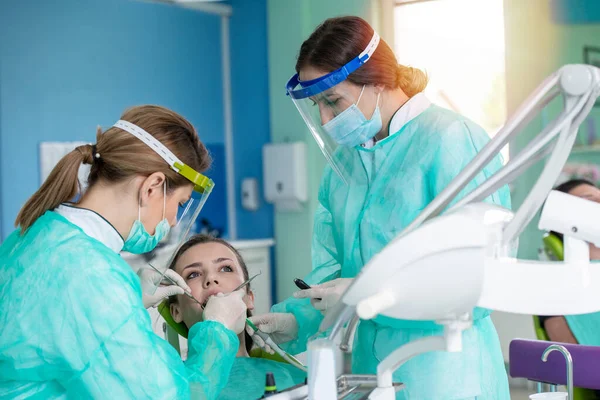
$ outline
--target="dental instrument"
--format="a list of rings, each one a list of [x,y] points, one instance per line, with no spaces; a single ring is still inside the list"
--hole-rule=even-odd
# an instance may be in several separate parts
[[[295,280],[294,278],[294,282],[297,287],[302,290],[307,290],[312,288],[311,286],[306,283],[306,282],[299,278],[296,278]],[[314,299],[318,301],[323,300],[320,298],[316,298]]]
[[[301,279],[300,278],[296,278],[295,280],[294,278],[294,282],[297,287],[302,290],[306,290],[311,288],[311,286],[309,285]]]
[[[262,274],[262,270],[259,271],[259,272],[248,279],[241,284],[229,293],[232,293],[238,290],[239,290],[247,285],[253,280],[257,277]]]
[[[259,272],[245,281],[237,287],[228,293],[226,294],[228,295],[239,290],[247,285],[254,279],[258,276],[262,274],[262,271],[259,271]],[[202,308],[203,310],[208,301],[211,296],[209,296],[205,301],[203,305],[202,304]]]
[[[306,372],[307,370],[305,366],[300,361],[290,354],[281,349],[278,345],[273,342],[269,335],[261,331],[254,325],[250,319],[246,319],[246,322],[253,332],[251,336],[256,335],[260,337],[264,342],[265,344],[269,346],[279,355],[286,361],[292,365]]]
[[[174,280],[167,275],[161,272],[155,267],[151,264],[147,263],[150,267],[158,273],[161,274],[162,278],[166,279],[170,282],[175,285],[179,285]],[[193,300],[200,305],[201,308],[204,309],[204,305],[194,297],[191,293],[184,290],[184,294],[188,297]]]
[[[247,285],[258,276],[262,274],[262,271],[260,271],[254,275],[234,289],[229,293],[232,293],[246,286]],[[147,264],[158,273],[165,279],[166,279],[173,284],[176,285],[178,284],[175,281],[167,275],[166,275],[161,272],[155,267],[149,263]],[[190,292],[184,291],[185,295],[199,304],[202,309],[204,309],[205,305],[195,298]]]
[[[273,373],[269,372],[266,375],[266,379],[265,390],[263,396],[260,398],[262,399],[273,396],[273,395],[278,393],[275,380]]]

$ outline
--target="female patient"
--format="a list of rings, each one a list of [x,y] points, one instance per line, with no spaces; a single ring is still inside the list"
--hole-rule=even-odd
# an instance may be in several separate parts
[[[240,254],[228,243],[223,240],[204,235],[198,235],[189,239],[178,251],[171,267],[182,276],[191,289],[193,296],[203,304],[211,296],[221,293],[227,294],[248,279],[248,270]],[[221,393],[219,399],[256,399],[263,396],[266,372],[274,373],[278,391],[304,382],[306,374],[292,365],[267,359],[250,357],[252,339],[242,332],[239,336],[240,345],[227,386]],[[202,316],[202,311],[198,303],[183,295],[170,297],[170,313],[174,322],[180,324],[179,328],[183,328],[183,332]],[[254,294],[247,284],[244,300],[250,312],[254,307]]]
[[[540,316],[539,319],[550,340],[558,342],[589,345],[600,345],[600,313],[587,314],[567,316]],[[555,188],[555,190],[592,201],[600,203],[600,190],[592,183],[588,181],[580,179],[575,179],[564,183]],[[597,263],[600,259],[600,248],[590,244],[590,260]],[[555,233],[554,234],[562,239],[562,235]]]

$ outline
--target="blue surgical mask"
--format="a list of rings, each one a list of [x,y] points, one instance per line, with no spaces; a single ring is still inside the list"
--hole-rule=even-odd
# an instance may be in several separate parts
[[[360,145],[367,142],[380,132],[382,128],[382,121],[379,107],[378,105],[380,96],[378,95],[376,107],[371,118],[368,121],[358,107],[361,98],[365,88],[364,86],[356,103],[352,105],[341,113],[325,124],[323,128],[333,139],[337,143],[342,146],[353,147]]]
[[[150,235],[141,222],[141,204],[138,205],[138,219],[134,221],[133,225],[127,238],[124,244],[123,250],[135,254],[141,254],[149,252],[153,250],[163,238],[167,236],[170,231],[170,225],[168,221],[165,217],[166,207],[166,182],[164,188],[163,213],[163,218],[156,227],[154,235]]]

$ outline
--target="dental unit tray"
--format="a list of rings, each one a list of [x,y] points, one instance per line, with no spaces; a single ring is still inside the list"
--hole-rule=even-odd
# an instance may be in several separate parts
[[[373,375],[341,375],[336,379],[337,391],[337,395],[336,399],[343,399],[350,398],[354,400],[366,400],[372,391],[377,388],[377,378]],[[309,399],[308,394],[308,385],[301,384],[287,389],[275,395],[270,396],[269,399],[276,400],[304,400]],[[398,383],[394,383],[394,389],[396,392],[402,390],[405,385]],[[361,393],[364,396],[358,397]]]

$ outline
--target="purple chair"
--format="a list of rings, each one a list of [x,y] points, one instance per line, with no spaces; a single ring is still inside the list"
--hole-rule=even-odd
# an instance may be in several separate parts
[[[532,340],[516,339],[511,341],[509,353],[510,369],[510,376],[517,378],[525,378],[529,380],[555,385],[567,385],[569,392],[569,400],[573,399],[573,387],[592,389],[600,390],[600,347]]]

